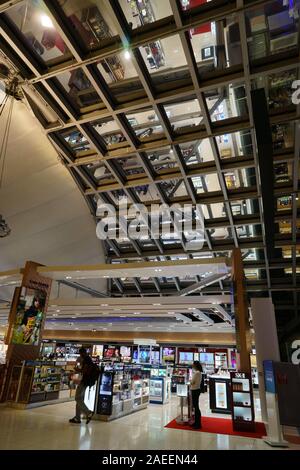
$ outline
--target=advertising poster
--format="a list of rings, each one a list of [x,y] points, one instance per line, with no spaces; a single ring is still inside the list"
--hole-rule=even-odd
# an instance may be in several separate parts
[[[41,290],[29,289],[25,287],[22,287],[17,306],[17,311],[13,327],[12,338],[12,343],[17,344],[38,346],[45,313],[46,297],[46,292]]]

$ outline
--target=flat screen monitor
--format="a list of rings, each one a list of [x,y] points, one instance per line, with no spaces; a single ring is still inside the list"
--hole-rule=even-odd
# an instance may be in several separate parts
[[[103,356],[103,345],[93,345],[92,352],[92,357],[99,357],[101,360]]]
[[[113,376],[111,372],[104,372],[101,377],[101,380],[99,392],[100,395],[112,395],[112,386]]]
[[[193,352],[179,352],[179,363],[182,364],[192,364],[194,359],[194,355]]]
[[[120,350],[118,346],[105,345],[104,347],[103,356],[104,359],[115,359],[120,358]]]
[[[200,354],[200,362],[204,364],[210,365],[214,365],[214,353],[210,353],[202,352]]]
[[[159,364],[160,358],[160,354],[159,350],[157,351],[153,351],[152,349],[151,354],[151,359],[153,364]]]
[[[132,357],[132,361],[136,363],[138,362],[138,348],[137,346],[133,346]]]
[[[175,362],[175,348],[168,347],[164,347],[162,350],[162,358],[163,362]]]
[[[120,351],[121,359],[124,360],[130,360],[131,356],[131,347],[127,346],[122,346],[120,347]]]
[[[142,364],[146,364],[150,363],[150,346],[140,346],[139,351],[139,362]]]

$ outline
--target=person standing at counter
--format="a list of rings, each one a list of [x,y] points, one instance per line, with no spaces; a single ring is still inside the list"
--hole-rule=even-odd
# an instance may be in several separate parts
[[[192,402],[194,410],[195,416],[195,420],[193,426],[196,430],[201,428],[201,412],[199,406],[199,399],[202,387],[203,375],[202,377],[203,369],[201,363],[198,361],[194,361],[192,368],[193,372],[192,378],[190,383],[190,387],[192,396]]]

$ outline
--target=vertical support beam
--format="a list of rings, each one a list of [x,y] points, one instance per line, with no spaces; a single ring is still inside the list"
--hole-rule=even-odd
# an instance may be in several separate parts
[[[239,370],[246,372],[251,373],[250,355],[251,351],[251,339],[249,318],[248,311],[248,304],[246,296],[246,289],[244,272],[243,267],[243,262],[240,248],[234,248],[232,254],[232,276],[234,292],[235,321],[236,329],[236,338],[237,350],[238,350],[240,359]]]
[[[262,421],[267,422],[268,421],[266,397],[263,365],[263,361],[266,360],[280,361],[280,356],[276,324],[275,313],[271,298],[251,298],[251,310],[255,335],[255,343],[257,363],[259,386],[259,390],[261,405]]]
[[[269,262],[274,256],[274,241],[275,226],[274,222],[275,218],[274,189],[273,147],[268,108],[264,89],[259,89],[251,91],[253,115],[253,119],[255,127],[257,144],[260,181],[262,200],[267,255]]]

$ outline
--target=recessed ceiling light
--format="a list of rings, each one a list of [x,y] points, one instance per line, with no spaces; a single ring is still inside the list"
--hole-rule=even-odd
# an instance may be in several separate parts
[[[58,309],[55,311],[58,313],[61,311]]]
[[[129,50],[125,50],[124,54],[124,58],[127,60],[130,60],[131,58],[131,54]]]
[[[155,272],[161,272],[163,270],[161,269],[155,269]]]
[[[43,27],[48,28],[54,28],[54,27],[53,23],[51,19],[48,15],[44,14],[42,14],[41,17],[41,23]]]
[[[66,279],[72,279],[72,276],[66,276]]]

